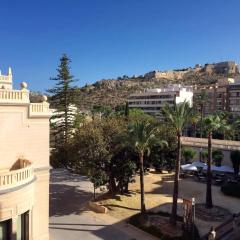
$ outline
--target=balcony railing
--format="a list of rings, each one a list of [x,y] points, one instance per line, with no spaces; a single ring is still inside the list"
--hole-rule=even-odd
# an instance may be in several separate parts
[[[29,109],[29,113],[30,117],[49,116],[50,113],[49,108],[49,104],[47,102],[43,102],[41,103],[30,103]]]
[[[18,187],[29,182],[33,180],[34,176],[34,173],[32,165],[16,170],[9,171],[3,172],[0,173],[0,191],[3,190],[7,190],[16,187]]]
[[[29,91],[17,90],[10,90],[0,89],[0,103],[29,103]]]
[[[1,75],[0,77],[0,81],[10,81],[10,77],[9,76],[5,76]]]

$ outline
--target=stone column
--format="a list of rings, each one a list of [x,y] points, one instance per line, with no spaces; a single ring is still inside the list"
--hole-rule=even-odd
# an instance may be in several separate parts
[[[32,237],[32,225],[33,227],[32,220],[32,209],[30,209],[28,213],[28,217],[29,227],[28,225],[29,229],[29,240],[30,240],[34,239]]]
[[[11,228],[12,232],[11,236],[11,240],[16,240],[17,238],[17,230],[18,216],[14,216],[12,219],[12,227]]]

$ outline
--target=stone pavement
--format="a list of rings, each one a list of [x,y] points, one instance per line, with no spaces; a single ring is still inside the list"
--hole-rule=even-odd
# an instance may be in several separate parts
[[[154,240],[155,238],[137,229],[130,225],[123,222],[118,222],[118,220],[107,215],[94,213],[88,210],[85,205],[92,197],[92,185],[86,177],[70,173],[67,170],[61,169],[53,170],[52,169],[50,183],[50,221],[49,225],[50,231],[50,240],[98,240],[102,239],[107,240]]]

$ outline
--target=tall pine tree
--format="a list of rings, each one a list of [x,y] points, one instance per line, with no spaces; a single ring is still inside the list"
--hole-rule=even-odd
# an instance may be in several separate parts
[[[51,89],[48,90],[48,92],[51,96],[51,107],[55,109],[54,113],[51,119],[52,136],[53,142],[53,146],[57,152],[61,152],[63,164],[67,162],[67,148],[71,135],[74,125],[74,121],[76,112],[74,106],[76,98],[76,88],[72,85],[76,81],[74,77],[70,72],[70,63],[71,61],[65,53],[60,59],[60,64],[57,69],[57,76],[50,79],[56,82],[55,86]]]

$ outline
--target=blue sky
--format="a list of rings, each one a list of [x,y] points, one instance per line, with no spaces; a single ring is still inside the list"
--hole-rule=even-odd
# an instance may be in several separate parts
[[[123,75],[143,74],[148,71],[156,69],[164,70],[192,66],[196,63],[207,63],[228,60],[234,60],[240,63],[240,0],[234,0],[229,1],[223,0],[124,0],[43,0],[36,1],[2,0],[0,7],[0,68],[4,74],[9,66],[13,67],[14,80],[18,88],[20,81],[27,81],[30,89],[43,91],[53,84],[48,78],[56,76],[56,68],[62,53],[66,53],[72,58],[72,74],[79,79],[78,85],[84,85],[105,78],[113,78]]]

